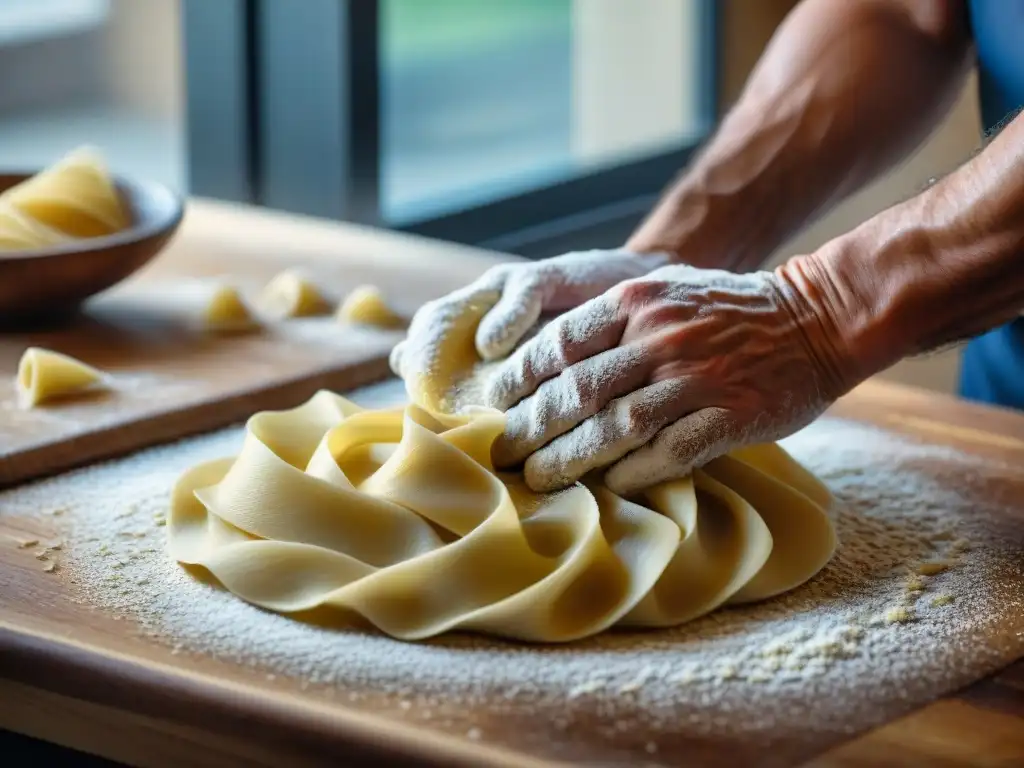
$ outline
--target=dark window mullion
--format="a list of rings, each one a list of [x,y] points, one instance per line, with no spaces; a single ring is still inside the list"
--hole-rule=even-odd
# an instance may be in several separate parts
[[[377,0],[257,0],[258,104],[261,202],[267,206],[307,214],[372,224],[379,222],[379,86],[377,52]]]
[[[255,164],[255,134],[258,126],[254,115],[253,88],[254,68],[252,39],[253,25],[253,0],[182,0],[181,21],[185,52],[186,116],[188,187],[190,194],[239,202],[256,202],[258,197],[258,176]]]

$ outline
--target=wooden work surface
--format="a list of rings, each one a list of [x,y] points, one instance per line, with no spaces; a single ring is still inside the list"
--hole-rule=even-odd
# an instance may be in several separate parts
[[[335,301],[360,284],[377,285],[397,309],[408,315],[423,302],[465,284],[501,257],[478,250],[375,230],[206,201],[192,201],[177,238],[153,263],[129,280],[91,301],[82,316],[59,328],[31,333],[0,333],[0,487],[235,422],[260,409],[282,407],[302,400],[320,388],[347,389],[386,377],[388,353],[402,333],[343,327],[330,316],[278,322],[250,335],[213,334],[196,323],[196,307],[186,301],[190,279],[224,277],[252,298],[278,271],[300,267]],[[111,392],[28,411],[17,407],[14,377],[22,352],[32,344],[72,355],[113,375]]]
[[[0,727],[136,765],[372,765],[390,759],[411,765],[451,766],[554,765],[562,761],[643,764],[650,755],[626,742],[616,754],[602,755],[584,736],[559,734],[547,720],[522,714],[485,724],[491,739],[467,739],[467,727],[477,722],[474,707],[450,702],[455,728],[409,722],[393,698],[368,696],[355,705],[287,679],[270,679],[258,669],[200,655],[178,654],[169,646],[152,642],[128,622],[77,599],[75,583],[42,571],[32,556],[16,546],[0,546]],[[294,259],[334,275],[341,288],[369,281],[382,286],[404,310],[473,276],[487,265],[465,250],[367,231],[199,203],[172,251],[138,278],[140,289],[170,275],[233,272],[256,284]],[[891,765],[1024,765],[1024,661],[1004,671],[837,746],[833,737],[813,756],[805,754],[795,764],[827,767]],[[915,390],[870,381],[836,406],[833,412],[1015,467],[1024,460],[1024,416],[976,406]],[[690,742],[683,736],[658,753],[659,765],[735,765],[743,753],[729,743]],[[292,405],[320,385],[346,390],[376,377],[370,369],[356,377],[321,378],[311,364],[306,378],[272,396]],[[258,399],[238,399],[233,414],[209,411],[204,421],[178,429],[179,435],[225,424],[269,403]],[[38,520],[28,522],[6,515],[0,506],[0,540],[49,535]],[[92,451],[120,452],[169,438],[173,431],[141,435],[111,451],[101,435]],[[1007,531],[1024,529],[1024,501],[1008,506]],[[170,345],[186,359],[210,359],[212,350]],[[441,257],[447,256],[443,270],[409,261]],[[282,358],[272,358],[260,371],[273,379]],[[345,250],[344,268],[330,265],[336,251]],[[4,366],[16,358],[7,345],[0,360]],[[211,371],[215,363],[194,362],[194,371]],[[74,331],[63,350],[76,353]],[[150,361],[131,369],[146,375]],[[198,255],[216,253],[216,264]]]
[[[941,766],[945,768],[964,766],[1024,766],[1024,657],[998,673],[832,749],[803,764],[805,768],[895,768],[899,766]],[[952,446],[970,453],[1024,469],[1024,415],[1001,409],[984,407],[922,390],[870,381],[833,407],[834,414],[868,422],[930,442]],[[1006,526],[1017,535],[1024,529],[1024,497]]]
[[[363,690],[356,704],[330,687],[310,686],[290,676],[269,679],[262,668],[177,649],[137,631],[131,621],[77,599],[77,584],[44,572],[30,554],[12,545],[0,549],[0,727],[136,765],[372,765],[390,759],[414,766],[550,766],[568,761],[595,764],[649,764],[637,735],[626,732],[613,752],[581,733],[565,734],[552,725],[550,713],[519,712],[497,719],[480,707],[463,704],[456,695],[447,704],[447,720],[415,721],[394,692]],[[1024,661],[1001,672],[876,729],[844,738],[834,733],[804,739],[816,749],[781,741],[778,752],[688,736],[661,742],[657,765],[801,765],[819,768],[919,765],[1024,765]],[[1024,456],[1024,416],[996,411],[905,388],[870,381],[836,406],[833,412],[1014,467]],[[46,521],[0,517],[0,538],[50,537]],[[1001,524],[1008,538],[1024,543],[1024,507],[1011,504]],[[993,493],[1020,492],[1024,485],[1014,476]],[[489,737],[475,742],[466,736],[479,724]],[[780,753],[800,756],[780,763]]]

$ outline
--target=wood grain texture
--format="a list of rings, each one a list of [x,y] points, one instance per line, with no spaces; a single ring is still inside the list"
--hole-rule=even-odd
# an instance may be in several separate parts
[[[301,268],[336,301],[360,284],[376,284],[401,312],[409,314],[422,303],[468,282],[502,257],[474,249],[358,227],[200,200],[191,202],[180,232],[165,252],[135,277],[87,304],[83,314],[54,329],[0,335],[0,487],[240,421],[256,410],[292,406],[322,388],[349,389],[387,376],[387,355],[402,333],[343,327],[330,316],[273,323],[260,332],[242,335],[213,334],[196,322],[195,308],[176,302],[173,292],[194,279],[224,277],[252,299],[274,275],[286,268]],[[113,375],[112,391],[35,410],[18,409],[14,378],[20,356],[30,344],[70,354]]]
[[[1024,764],[1024,659],[1002,671],[883,726],[828,751],[805,764],[806,768],[861,768],[872,765],[881,768],[924,765],[951,768],[978,766],[1007,768]],[[1024,466],[1024,419],[1019,412],[968,403],[954,397],[901,386],[871,384],[871,399],[861,399],[856,392],[832,408],[836,415],[875,423],[934,444],[943,444],[1019,467]],[[1004,522],[1016,533],[1024,527],[1024,499],[1016,514]]]
[[[75,601],[75,585],[43,573],[30,553],[8,546],[0,549],[0,725],[135,765],[367,765],[391,762],[414,765],[545,766],[569,762],[608,765],[643,764],[649,760],[642,733],[626,732],[612,745],[586,736],[585,727],[567,734],[552,726],[550,712],[518,712],[497,718],[452,698],[446,713],[429,724],[413,718],[393,693],[368,691],[353,705],[343,692],[326,685],[299,686],[293,678],[268,679],[261,669],[171,648],[142,634],[132,623]],[[1014,765],[1024,749],[1022,670],[1019,665],[836,748],[834,733],[823,738],[819,749],[832,748],[805,764],[814,766],[931,765]],[[900,387],[870,382],[835,406],[834,415],[880,424],[930,443],[943,442],[969,453],[1019,467],[1024,453],[1013,441],[1024,436],[1024,417]],[[778,765],[771,751],[687,734],[682,727],[677,738],[659,742],[659,765],[714,766],[757,765],[760,758]],[[42,519],[20,529],[0,518],[0,534],[45,539],[54,533]],[[1004,525],[1021,530],[1024,509],[1009,510]],[[479,727],[489,736],[481,743],[466,738],[471,727]]]

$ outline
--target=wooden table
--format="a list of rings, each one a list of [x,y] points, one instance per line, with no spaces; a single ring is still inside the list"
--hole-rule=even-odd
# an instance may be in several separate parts
[[[347,280],[378,283],[406,309],[471,279],[500,256],[396,235],[195,201],[178,242],[159,260],[122,291],[156,283],[172,275],[224,272],[224,265],[253,263],[253,273],[263,279],[281,266],[280,253],[307,263],[330,264],[335,255]],[[102,663],[73,648],[61,656],[50,693],[42,696],[19,683],[0,679],[0,696],[25,695],[25,700],[0,708],[0,724],[35,723],[29,730],[41,738],[55,732],[48,725],[59,718],[75,727],[62,729],[65,745],[104,752],[103,739],[118,733],[133,744],[132,749],[106,748],[107,753],[130,761],[146,743],[178,751],[166,753],[168,763],[181,764],[203,736],[188,723],[191,690],[155,669],[145,680],[145,691],[127,685]],[[806,765],[827,767],[882,765],[1024,765],[1024,664],[1023,660],[993,676],[814,758]],[[1005,462],[1020,462],[1024,452],[1024,415],[972,405],[947,397],[872,380],[838,403],[833,412]],[[230,721],[224,740],[206,748],[225,749],[225,764],[238,765],[252,734],[253,723],[276,721],[283,755],[289,754],[288,738],[295,739],[294,748],[308,757],[338,747],[338,730],[331,731],[315,709],[250,712],[256,721],[232,712],[232,697],[243,695],[240,690],[205,691],[211,713]],[[553,764],[517,760],[505,753],[478,750],[433,739],[430,735],[404,733],[381,721],[375,736],[373,721],[354,717],[348,724],[352,753],[346,756],[354,765],[358,757],[369,762],[388,754],[410,757],[421,747],[430,764],[499,765]],[[8,636],[0,649],[30,664],[39,657],[40,648]],[[209,429],[236,419],[230,411],[218,417],[216,407],[206,408],[202,428]],[[19,719],[25,708],[38,707],[42,717]],[[1012,523],[1024,526],[1024,498],[1018,516]],[[265,407],[258,397],[245,403],[254,408]],[[293,399],[303,396],[302,388],[284,394]],[[153,442],[170,438],[166,431],[152,437]],[[358,385],[371,378],[360,368]],[[57,599],[40,593],[39,600]],[[118,444],[110,452],[127,450]]]
[[[809,768],[851,768],[919,765],[938,766],[1024,766],[1024,658],[1002,671],[827,752],[805,764]],[[1020,463],[1024,448],[1024,415],[1000,409],[986,407],[928,391],[870,380],[838,404],[832,412],[903,431],[984,456]],[[1015,522],[1024,527],[1024,499]]]

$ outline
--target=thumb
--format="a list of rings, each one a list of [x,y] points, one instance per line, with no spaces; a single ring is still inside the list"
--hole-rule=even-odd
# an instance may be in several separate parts
[[[538,282],[512,279],[507,283],[498,302],[482,319],[476,331],[476,349],[481,358],[488,361],[503,358],[512,352],[523,337],[538,322],[543,309],[543,286]]]

